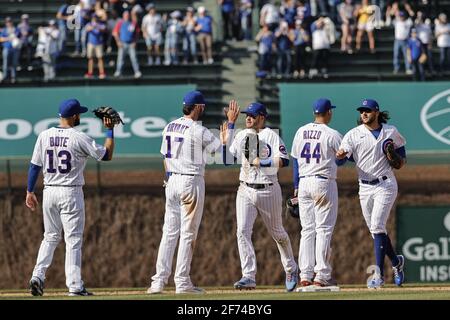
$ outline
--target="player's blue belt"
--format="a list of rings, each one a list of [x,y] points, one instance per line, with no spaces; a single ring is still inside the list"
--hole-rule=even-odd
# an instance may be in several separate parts
[[[362,184],[375,185],[381,182],[382,181],[387,180],[388,178],[387,176],[383,176],[383,177],[375,179],[370,181],[366,180],[360,180]]]
[[[304,176],[299,176],[300,180],[301,178],[310,177],[315,177],[321,179],[328,179],[327,177],[320,175],[308,175]]]
[[[262,184],[254,183],[256,184],[248,183],[242,181],[240,182],[247,186],[254,189],[263,189],[269,186],[272,186],[273,184],[274,183]]]

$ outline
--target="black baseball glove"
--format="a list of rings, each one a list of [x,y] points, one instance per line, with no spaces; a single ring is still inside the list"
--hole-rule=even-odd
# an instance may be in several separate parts
[[[288,198],[286,201],[286,212],[292,217],[298,219],[299,217],[299,213],[298,198],[296,197],[291,197],[293,198]]]
[[[245,141],[244,146],[244,156],[249,163],[252,164],[255,159],[259,157],[259,140],[258,135],[257,133],[249,132],[246,136],[244,140]]]
[[[396,169],[400,169],[403,161],[401,156],[395,151],[395,147],[393,142],[387,142],[385,146],[385,152],[388,163],[389,161],[390,166]]]
[[[103,118],[107,118],[111,119],[112,123],[115,124],[124,124],[119,114],[114,108],[108,106],[105,106],[97,108],[96,109],[92,111],[95,115],[97,117],[103,120]]]

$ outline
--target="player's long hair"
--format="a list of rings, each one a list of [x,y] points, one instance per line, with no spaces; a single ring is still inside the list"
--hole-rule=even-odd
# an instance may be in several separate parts
[[[387,123],[387,122],[390,118],[389,113],[388,111],[380,111],[378,117],[378,123],[380,124]],[[360,116],[357,121],[358,126],[359,125],[363,124],[363,123]]]

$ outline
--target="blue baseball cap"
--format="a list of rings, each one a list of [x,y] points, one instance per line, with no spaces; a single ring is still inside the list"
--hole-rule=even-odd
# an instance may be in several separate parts
[[[265,107],[263,104],[256,102],[252,102],[254,103],[250,103],[245,110],[241,111],[241,113],[243,113],[254,116],[262,115],[266,117],[267,117],[267,112]]]
[[[84,113],[88,111],[88,108],[80,105],[80,102],[76,99],[66,99],[61,102],[59,106],[59,116],[63,118],[67,118],[72,116],[76,114],[79,114]]]
[[[206,104],[203,94],[199,91],[191,91],[186,94],[183,99],[183,104],[186,105],[205,104]]]
[[[337,107],[332,105],[330,100],[325,98],[320,98],[314,102],[312,106],[314,111],[314,113],[323,113],[331,109],[335,108]]]
[[[377,102],[375,100],[371,99],[364,99],[361,104],[361,106],[356,109],[359,111],[362,109],[369,109],[377,111],[379,111],[379,106]]]

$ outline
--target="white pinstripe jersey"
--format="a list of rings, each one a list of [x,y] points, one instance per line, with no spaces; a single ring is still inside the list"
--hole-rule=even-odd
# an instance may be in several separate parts
[[[242,165],[240,171],[240,180],[249,183],[258,183],[262,184],[269,183],[273,183],[278,181],[277,172],[278,174],[278,167],[272,165],[271,167],[262,167],[258,168],[249,165],[247,161],[244,161],[244,155],[243,153],[246,135],[252,129],[246,129],[237,133],[233,140],[229,149],[231,154],[239,160]],[[266,127],[259,132],[258,136],[260,144],[260,160],[272,159],[272,164],[275,157],[289,159],[284,142],[282,140],[272,129]]]
[[[337,166],[335,163],[335,155],[338,149],[342,139],[342,135],[337,131],[329,127],[325,124],[309,123],[299,128],[294,138],[291,152],[291,156],[297,159],[299,170],[299,176],[320,175],[332,179],[336,179]]]
[[[106,147],[99,145],[93,139],[84,133],[73,128],[62,128],[52,127],[40,133],[37,139],[31,161],[31,163],[43,167],[44,185],[75,186],[80,186],[84,185],[84,178],[83,173],[88,157],[90,156],[99,161],[103,158],[106,152]]]
[[[388,162],[383,150],[383,144],[390,139],[393,141],[395,148],[400,148],[406,144],[405,138],[398,132],[397,128],[391,125],[383,124],[381,131],[377,139],[373,135],[370,131],[364,124],[362,124],[346,133],[339,148],[347,152],[348,152],[347,157],[353,156],[360,179],[367,180],[372,180],[384,176],[393,176],[392,169]]]
[[[184,174],[204,175],[207,154],[214,152],[221,147],[220,140],[212,134],[212,132],[192,119],[182,117],[171,122],[164,128],[162,136],[162,142],[160,152],[165,157],[166,169],[169,172]]]

